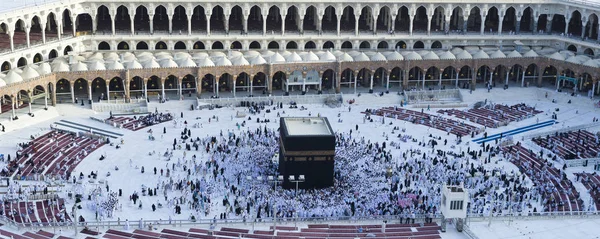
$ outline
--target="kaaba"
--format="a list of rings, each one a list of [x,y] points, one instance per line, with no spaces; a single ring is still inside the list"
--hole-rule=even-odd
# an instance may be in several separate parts
[[[282,183],[283,188],[288,189],[295,189],[297,185],[299,188],[306,189],[323,188],[333,186],[334,178],[335,135],[326,117],[282,117],[280,120],[279,174],[283,176],[284,180]],[[304,175],[304,181],[297,184],[289,180],[290,175],[294,176],[296,180],[299,179],[300,175]]]

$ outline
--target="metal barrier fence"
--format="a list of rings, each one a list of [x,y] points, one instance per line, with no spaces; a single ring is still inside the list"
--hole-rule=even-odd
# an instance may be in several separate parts
[[[236,106],[240,104],[244,101],[247,102],[268,102],[272,101],[275,103],[283,103],[287,104],[293,101],[300,104],[323,104],[327,98],[332,96],[344,98],[342,94],[326,94],[314,95],[299,95],[277,96],[270,96],[248,97],[215,98],[214,99],[206,98],[198,98],[197,101],[199,105],[206,103],[214,105],[228,106],[232,105]]]
[[[441,103],[443,102],[452,103],[462,102],[463,98],[461,93],[459,89],[448,89],[444,90],[426,90],[408,91],[404,91],[404,101],[413,104]]]
[[[537,133],[527,134],[529,135],[524,135],[521,140],[525,140],[540,137],[557,133],[561,133],[578,130],[582,129],[586,129],[600,126],[600,122],[596,122],[594,123],[585,124],[574,126],[570,126],[563,128],[562,128],[555,130]]]
[[[372,224],[400,223],[401,218],[405,224],[408,216],[396,215],[386,215],[384,216],[350,217],[321,217],[299,218],[273,218],[251,219],[228,219],[224,220],[218,219],[176,220],[142,220],[142,226],[144,230],[150,223],[154,227],[190,227],[209,228],[213,229],[217,226],[226,225],[229,227],[242,226],[246,227],[251,226],[261,226],[294,225],[296,228],[298,223],[318,223],[359,225],[367,223]],[[573,219],[596,219],[600,218],[600,212],[575,211],[577,212],[553,212],[531,213],[521,213],[505,214],[491,217],[481,214],[468,214],[466,221],[465,226],[472,222],[499,221],[514,221],[519,220],[523,221],[540,220]],[[17,229],[17,230],[62,229],[74,228],[74,222],[51,222],[45,225],[38,223],[16,223],[10,220],[5,215],[1,215],[0,221]],[[121,228],[125,226],[125,220],[116,221],[111,220],[109,221],[102,221],[78,223],[77,227],[83,228],[84,226],[90,229],[99,231],[114,228]],[[419,214],[414,217],[414,223],[423,223],[429,214]],[[140,221],[129,221],[131,227],[138,227]],[[433,217],[433,222],[439,223],[441,219],[440,215],[438,214]]]

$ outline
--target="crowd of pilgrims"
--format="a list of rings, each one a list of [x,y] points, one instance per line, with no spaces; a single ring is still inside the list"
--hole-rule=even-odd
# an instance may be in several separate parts
[[[483,214],[517,212],[529,213],[538,211],[541,203],[540,193],[536,189],[531,190],[531,181],[514,171],[507,171],[501,166],[491,164],[491,154],[498,154],[501,148],[497,146],[461,151],[454,146],[449,152],[435,148],[441,137],[430,135],[422,141],[399,133],[397,141],[416,143],[420,146],[415,148],[398,143],[372,142],[359,135],[358,124],[354,131],[336,133],[335,180],[334,186],[326,189],[302,190],[284,190],[268,182],[259,182],[254,178],[277,174],[277,166],[271,159],[278,150],[278,131],[264,127],[248,130],[221,132],[219,136],[193,137],[187,128],[183,129],[180,139],[174,139],[173,149],[167,149],[165,153],[149,152],[167,160],[165,167],[146,171],[142,166],[140,172],[153,173],[159,177],[156,185],[143,185],[144,191],[142,196],[157,196],[150,208],[163,207],[162,202],[176,214],[181,214],[181,207],[190,209],[189,219],[217,217],[221,219],[240,218],[248,220],[277,216],[286,218],[295,217],[303,218],[320,217],[334,218],[347,217],[367,217],[387,215],[399,215],[403,218],[413,218],[417,215],[432,216],[439,212],[442,183],[453,185],[463,184],[472,191],[472,200],[468,208],[471,212]],[[184,150],[183,158],[172,160],[174,150]],[[134,205],[139,195],[135,192],[129,196]],[[204,163],[197,158],[196,154],[209,157]],[[385,135],[385,140],[395,136],[393,130],[391,135]],[[246,179],[250,175],[254,180]]]

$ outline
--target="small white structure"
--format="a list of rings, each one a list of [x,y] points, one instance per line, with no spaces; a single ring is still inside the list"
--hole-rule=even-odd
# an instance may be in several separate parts
[[[462,184],[458,186],[444,185],[442,191],[441,209],[442,217],[442,231],[445,232],[446,230],[446,226],[445,219],[457,219],[455,224],[458,231],[461,232],[463,228],[464,220],[467,215],[467,205],[469,201],[469,194]]]

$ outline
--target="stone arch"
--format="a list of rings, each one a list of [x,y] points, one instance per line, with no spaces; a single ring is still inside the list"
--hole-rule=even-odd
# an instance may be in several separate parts
[[[285,30],[287,32],[297,32],[299,29],[299,25],[297,19],[300,19],[298,8],[296,6],[292,5],[287,9],[287,13],[285,19],[284,18]]]
[[[433,13],[430,27],[431,31],[442,31],[446,30],[444,25],[445,11],[444,7],[440,6],[439,6],[434,9]]]
[[[313,41],[309,41],[305,43],[304,49],[316,49],[316,45]]]
[[[359,48],[360,49],[370,49],[371,46],[369,42],[368,41],[364,41],[360,43]]]
[[[242,31],[243,29],[244,14],[242,9],[240,6],[236,5],[232,7],[231,12],[229,18],[228,26],[230,31]]]
[[[115,22],[115,30],[119,31],[130,32],[131,30],[131,19],[128,8],[122,5],[118,7],[116,11],[116,15],[114,16]]]
[[[249,49],[261,49],[261,45],[260,43],[256,41],[252,41],[249,45]]]
[[[393,86],[397,86],[399,90],[402,86],[403,82],[403,72],[401,68],[399,67],[395,67],[390,71],[389,80],[389,85],[386,85],[386,89],[391,88],[391,89],[396,88]]]
[[[221,6],[217,5],[213,7],[210,19],[210,30],[213,31],[224,31],[225,29],[225,25],[224,21],[225,17],[223,8]]]
[[[479,7],[472,7],[470,11],[467,21],[467,31],[470,32],[480,32],[480,28],[483,23],[481,15],[481,11]]]
[[[296,42],[294,41],[289,41],[286,45],[286,50],[293,49],[298,49],[298,46]]]
[[[205,49],[205,45],[202,41],[198,41],[194,43],[193,48],[194,49]]]
[[[279,48],[279,43],[278,43],[275,41],[271,41],[270,43],[269,41],[267,48],[270,49],[279,49],[280,47]]]
[[[169,15],[165,6],[161,5],[159,5],[155,8],[154,13],[154,15],[152,25],[153,23],[153,31],[156,32],[168,32],[169,28]]]
[[[484,32],[490,32],[497,33],[499,29],[498,30],[499,24],[499,10],[494,6],[492,6],[492,7],[488,9],[487,15],[486,15]]]
[[[476,79],[476,83],[488,83],[492,78],[492,76],[490,76],[494,69],[486,65],[482,65],[484,66],[480,66],[477,70]]]
[[[96,15],[96,21],[97,29],[95,30],[102,32],[112,32],[112,18],[109,9],[105,5],[101,5],[97,8]]]
[[[498,29],[504,32],[509,32],[511,31],[516,32],[517,18],[517,13],[514,7],[510,7],[506,9],[504,16],[502,20],[502,29]]]
[[[395,27],[395,31],[402,32],[408,32],[409,28],[409,24],[406,24],[410,21],[409,12],[408,8],[405,6],[403,6],[398,9],[397,16],[394,22]]]
[[[388,49],[389,47],[388,42],[386,41],[380,41],[377,46],[377,49]]]
[[[207,17],[205,13],[205,9],[202,5],[197,5],[193,10],[193,11],[191,19],[191,26],[192,32],[196,31],[201,32],[201,33],[206,32],[207,21]]]
[[[533,32],[535,22],[533,18],[535,16],[531,7],[526,7],[523,11],[520,22],[520,29],[517,30],[520,32]],[[542,29],[537,28],[540,30]]]
[[[322,27],[322,31],[327,32],[337,32],[337,19],[338,17],[333,6],[327,6],[324,11],[324,15],[321,23]]]
[[[71,87],[70,82],[69,80],[65,79],[59,79],[56,84],[56,94],[70,94]]]
[[[240,50],[242,49],[242,45],[239,41],[235,41],[231,43],[230,49]]]
[[[355,75],[357,74],[352,70],[347,68],[348,69],[344,69],[340,75],[341,77],[340,82],[340,86],[342,87],[346,84],[348,88],[352,88],[354,87],[354,83],[356,79]]]
[[[58,28],[55,14],[52,12],[50,12],[46,18],[46,23],[47,21],[45,28],[46,37],[49,38],[53,38],[57,37]]]
[[[324,50],[327,49],[333,49],[335,48],[335,44],[331,41],[327,41],[323,44],[323,48]]]
[[[424,49],[424,43],[421,41],[416,41],[413,45],[413,49]]]
[[[566,19],[564,15],[558,14],[554,14],[551,24],[551,32],[563,33],[565,32],[565,28],[567,25]]]
[[[117,50],[129,50],[130,48],[128,43],[124,41],[120,42],[117,46]]]
[[[569,23],[568,24],[568,33],[573,35],[574,36],[580,36],[582,32],[582,17],[581,13],[577,10],[576,10],[572,12]]]
[[[141,5],[136,8],[135,12],[134,21],[134,25],[135,31],[140,32],[140,31],[145,32],[149,32],[150,30],[150,21],[149,17],[148,10],[144,5]]]
[[[280,33],[282,24],[283,24],[280,9],[278,6],[274,5],[269,8],[268,13],[266,17],[267,22],[266,27],[266,31],[269,32],[276,33],[274,32]]]
[[[160,41],[156,43],[155,46],[155,50],[167,50],[168,48],[166,43],[162,41]]]
[[[283,85],[284,87],[284,82],[288,81],[287,80],[287,76],[285,73],[281,71],[277,71],[273,76],[272,83],[272,90],[284,90]]]
[[[73,51],[72,47],[68,45],[64,48],[63,53],[63,55],[68,55],[69,52]]]
[[[154,76],[149,77],[145,83],[146,89],[149,98],[152,95],[159,95],[163,92],[160,91],[161,85],[161,80],[158,76],[152,75]]]
[[[450,19],[449,27],[449,31],[466,31],[466,29],[464,29],[464,21],[463,10],[459,5],[452,10],[452,13]]]
[[[365,87],[367,87],[367,89],[370,85],[370,80],[373,73],[373,71],[367,68],[363,68],[359,70],[357,75],[358,77],[358,83],[357,81],[358,86]]]
[[[68,9],[64,9],[62,13],[62,23],[63,31],[64,33],[71,32],[72,32],[73,27],[73,23],[71,19],[71,11],[67,8]]]
[[[223,42],[217,41],[215,41],[212,45],[211,49],[224,49],[224,47],[222,43]]]
[[[214,93],[216,89],[215,88],[216,77],[212,74],[207,74],[203,76],[202,77],[201,81],[202,87],[202,91],[205,92],[210,92]]]
[[[141,97],[144,91],[144,83],[145,83],[143,78],[138,76],[134,76],[129,82],[129,89],[131,97],[132,98],[137,98]]]
[[[571,51],[575,53],[578,52],[577,48],[576,46],[571,44],[572,45],[568,45],[566,49],[569,51]]]
[[[109,90],[111,95],[111,99],[118,99],[123,97],[123,93],[125,92],[124,82],[122,78],[118,77],[113,77],[109,82]]]
[[[586,48],[583,52],[585,54],[589,56],[595,56],[594,50],[590,48]]]
[[[217,94],[221,91],[228,92],[232,90],[231,88],[232,80],[233,82],[233,77],[232,75],[228,73],[224,73],[219,77],[218,82],[219,85],[217,86],[218,88]]]
[[[80,13],[82,14],[78,14],[76,18],[76,23],[77,29],[76,27],[77,32],[92,32],[93,28],[92,16],[90,14],[86,13]]]
[[[180,35],[181,33],[182,32],[187,32],[188,30],[188,18],[185,7],[178,5],[174,10],[171,23],[172,23],[172,29],[173,33],[178,31]]]
[[[303,21],[303,31],[315,31],[317,28],[316,23],[317,25],[318,13],[318,12],[315,6],[311,5],[306,9],[304,17],[302,16],[304,20]]]
[[[414,67],[408,70],[408,86],[412,88],[422,88],[423,82],[424,71],[422,68],[418,67]]]
[[[21,59],[20,57],[17,63],[17,67],[22,67],[27,65],[28,63],[27,59],[25,57],[21,57]]]
[[[37,63],[42,61],[44,60],[42,54],[38,53],[34,55],[33,59],[33,63]]]
[[[41,36],[42,27],[40,23],[40,18],[36,15],[34,15],[30,22],[30,37],[35,39],[35,35],[39,35],[41,39]]]
[[[346,41],[342,43],[341,49],[351,49],[353,48],[353,44],[349,41]]]
[[[346,6],[343,10],[343,13],[341,17],[340,28],[341,31],[354,31],[356,18],[354,14],[354,8],[350,6]]]
[[[136,50],[148,50],[149,48],[148,44],[146,42],[142,41],[141,41],[137,43],[136,46]]]
[[[425,7],[421,6],[416,9],[415,14],[413,21],[413,32],[425,32],[427,31],[428,17],[427,11]]]
[[[262,94],[266,94],[268,85],[267,84],[267,78],[266,74],[262,72],[257,72],[252,78],[252,94],[250,95],[254,95],[256,90],[262,91]]]
[[[250,31],[263,32],[263,17],[262,12],[260,7],[256,5],[255,5],[250,8],[248,19],[246,19],[247,23],[247,29],[250,33]]]
[[[336,77],[335,71],[332,70],[332,69],[328,69],[324,71],[321,76],[321,86],[322,90],[327,91],[335,89],[336,85],[336,81],[335,77]]]
[[[57,50],[53,49],[52,49],[49,54],[48,57],[48,59],[53,59],[57,57],[58,57],[58,53]]]
[[[592,13],[588,18],[588,20],[586,24],[585,37],[593,39],[597,39],[598,37],[598,31],[599,25],[598,23],[599,19],[596,13]]]
[[[188,97],[192,97],[191,93],[196,93],[196,77],[190,74],[187,74],[181,78],[181,89],[182,89],[181,93],[184,94],[188,94]]]
[[[374,29],[372,29],[374,25],[373,24],[374,19],[373,18],[373,10],[368,4],[361,9],[361,12],[358,20],[359,26],[359,31],[371,31]]]
[[[110,43],[108,43],[104,41],[103,41],[99,43],[98,46],[98,50],[111,50],[111,48],[109,44]]]
[[[169,75],[165,78],[164,83],[164,88],[165,92],[174,91],[178,91],[179,83],[178,77],[174,75]]]
[[[383,30],[388,33],[391,29],[391,23],[392,25],[391,16],[391,11],[389,7],[388,6],[384,6],[379,9],[379,13],[376,20],[376,29],[379,31]]]
[[[405,49],[407,48],[407,44],[403,41],[398,41],[395,46],[395,49]]]
[[[431,49],[441,49],[443,46],[441,42],[439,41],[434,41],[431,46]]]
[[[0,71],[2,72],[10,70],[12,67],[10,62],[8,61],[4,61],[1,66],[1,67]]]
[[[179,41],[175,43],[174,48],[176,50],[186,50],[187,48],[186,44],[183,42],[181,41]]]

